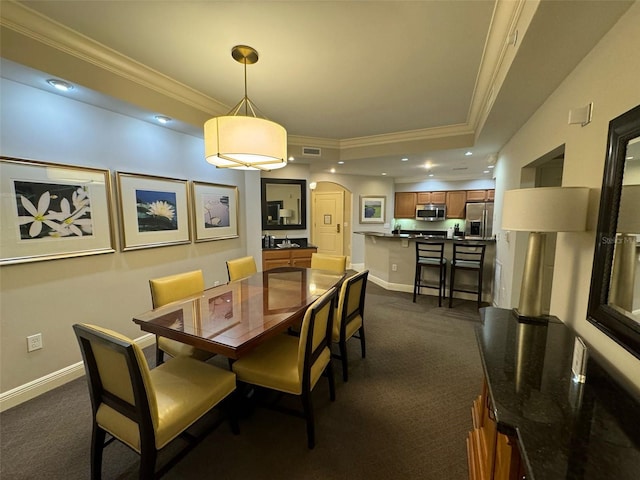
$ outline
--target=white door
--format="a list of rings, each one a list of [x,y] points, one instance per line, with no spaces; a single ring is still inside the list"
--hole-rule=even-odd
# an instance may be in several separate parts
[[[312,243],[318,247],[318,253],[334,255],[343,255],[343,240],[344,236],[343,227],[344,192],[332,192],[328,193],[318,192],[313,192],[312,207],[313,223],[313,227]]]

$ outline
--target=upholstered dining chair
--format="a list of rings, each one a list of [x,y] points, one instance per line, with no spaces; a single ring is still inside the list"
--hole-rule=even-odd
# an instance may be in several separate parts
[[[236,374],[238,381],[289,394],[301,396],[304,417],[306,421],[308,448],[313,449],[315,445],[315,426],[311,395],[313,389],[320,378],[325,371],[328,378],[331,402],[335,400],[335,387],[330,348],[331,336],[334,316],[336,289],[332,288],[313,303],[307,310],[303,319],[300,337],[281,335],[269,340],[233,363],[232,368]]]
[[[348,368],[347,341],[353,337],[360,339],[362,359],[366,357],[366,350],[364,320],[364,315],[365,295],[369,270],[365,270],[354,275],[345,280],[342,285],[339,296],[336,317],[334,324],[332,335],[332,341],[338,344],[340,353],[332,356],[342,361],[343,382],[348,382]]]
[[[90,393],[93,415],[91,450],[91,479],[101,478],[103,448],[114,439],[105,442],[107,433],[129,447],[140,455],[139,479],[155,478],[157,452],[179,436],[185,437],[189,442],[178,455],[172,458],[157,474],[164,473],[203,438],[204,433],[197,437],[184,433],[188,428],[236,389],[235,373],[188,357],[176,357],[151,370],[140,347],[129,338],[110,330],[87,324],[75,324],[73,328],[81,349]],[[239,433],[234,409],[230,407],[232,431]]]
[[[253,256],[248,256],[226,261],[229,281],[233,281],[248,277],[257,272],[255,260]]]
[[[346,270],[346,256],[338,255],[332,255],[313,253],[311,257],[311,268],[325,270],[334,272],[339,273],[344,273]]]
[[[157,308],[167,304],[204,291],[204,278],[201,270],[196,270],[149,280],[151,292],[153,308]],[[164,337],[156,336],[156,365],[162,364],[164,360],[164,352],[173,357],[184,356],[188,356],[193,357],[199,360],[206,360],[214,355],[214,354],[174,340]]]

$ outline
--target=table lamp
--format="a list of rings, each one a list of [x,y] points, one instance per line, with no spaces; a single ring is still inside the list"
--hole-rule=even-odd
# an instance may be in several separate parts
[[[542,187],[511,190],[505,192],[502,217],[502,229],[512,231],[529,231],[529,236],[518,308],[514,311],[519,318],[542,321],[547,321],[542,315],[542,287],[545,245],[547,232],[585,231],[589,189],[585,187]]]
[[[634,290],[637,259],[638,254],[636,253],[637,237],[640,233],[640,185],[623,185],[616,229],[615,245],[609,299],[609,303],[617,306],[629,312],[633,311]]]
[[[279,212],[279,218],[283,219],[283,224],[288,224],[288,218],[292,217],[293,214],[292,210],[288,209],[280,209]]]

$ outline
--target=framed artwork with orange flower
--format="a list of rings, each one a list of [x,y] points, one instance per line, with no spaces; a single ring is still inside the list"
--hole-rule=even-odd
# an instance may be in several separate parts
[[[0,157],[0,265],[4,265],[115,252],[115,239],[112,223],[110,174],[109,170],[6,157]]]
[[[164,246],[191,243],[189,190],[187,180],[124,172],[116,172],[120,219],[121,248],[123,251]]]

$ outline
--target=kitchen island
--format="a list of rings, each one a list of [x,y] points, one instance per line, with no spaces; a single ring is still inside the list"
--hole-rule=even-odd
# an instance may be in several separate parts
[[[416,259],[415,246],[415,241],[443,240],[445,244],[444,256],[450,261],[453,254],[453,242],[464,240],[462,237],[446,238],[446,232],[426,231],[412,231],[401,230],[398,234],[366,231],[354,232],[365,236],[364,261],[364,267],[370,271],[369,277],[372,281],[389,290],[413,292]],[[485,257],[483,273],[483,287],[482,300],[492,305],[495,256],[495,239],[466,238],[470,241],[486,243]],[[456,274],[456,287],[460,286],[474,288],[477,276],[472,272],[458,270]],[[474,294],[461,292],[454,292],[454,298],[473,300],[477,299]],[[437,270],[428,268],[433,271],[424,272],[424,277],[428,281],[437,282]],[[450,266],[447,265],[446,293],[448,297]],[[437,291],[429,289],[423,289],[421,294],[435,295]]]

